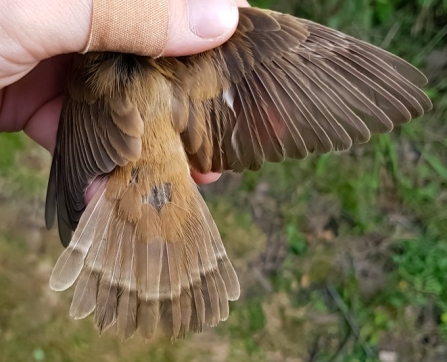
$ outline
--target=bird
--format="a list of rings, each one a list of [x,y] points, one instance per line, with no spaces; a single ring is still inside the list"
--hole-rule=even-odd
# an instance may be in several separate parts
[[[45,215],[46,224],[49,229],[57,222],[64,250],[55,265],[50,278],[50,288],[60,292],[76,284],[69,314],[77,320],[94,314],[94,323],[100,333],[113,326],[123,340],[130,339],[138,331],[145,340],[151,339],[159,328],[172,340],[184,338],[189,331],[199,333],[205,325],[214,326],[229,317],[229,302],[240,298],[240,286],[236,272],[227,255],[218,230],[208,208],[190,174],[191,167],[201,173],[230,171],[259,170],[265,162],[283,162],[286,158],[303,159],[309,155],[348,150],[353,145],[367,142],[373,133],[388,133],[396,126],[421,116],[432,108],[431,101],[421,89],[428,81],[422,73],[404,60],[380,48],[311,21],[272,11],[256,8],[240,8],[238,26],[233,36],[219,47],[191,56],[151,58],[139,55],[110,52],[94,52],[76,55],[67,83],[47,192]],[[100,180],[103,185],[87,205],[83,194],[93,180]]]

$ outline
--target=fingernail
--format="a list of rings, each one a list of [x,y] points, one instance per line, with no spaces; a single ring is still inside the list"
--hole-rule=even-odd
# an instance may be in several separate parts
[[[210,39],[217,38],[225,34],[229,29],[234,28],[238,15],[237,5],[231,0],[187,0],[190,26],[190,30],[199,37]]]

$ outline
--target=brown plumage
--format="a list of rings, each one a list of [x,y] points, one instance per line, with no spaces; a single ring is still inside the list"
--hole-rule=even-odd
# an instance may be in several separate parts
[[[204,324],[213,326],[229,316],[228,300],[237,300],[240,291],[236,274],[227,256],[216,226],[189,173],[190,166],[202,172],[247,169],[258,170],[265,161],[279,162],[287,158],[305,158],[308,154],[350,149],[352,144],[368,141],[372,132],[390,132],[394,126],[420,116],[431,108],[430,99],[419,89],[427,79],[416,69],[401,59],[378,48],[307,20],[260,9],[244,8],[240,10],[239,26],[230,41],[213,50],[189,57],[155,59],[127,54],[95,53],[77,57],[68,85],[47,194],[46,223],[51,228],[56,215],[63,244],[67,247],[54,268],[50,283],[54,290],[65,290],[77,281],[70,313],[75,318],[83,318],[94,312],[96,325],[101,332],[115,323],[122,338],[129,338],[138,330],[148,340],[159,325],[172,338],[181,338],[189,330],[200,332]],[[87,207],[84,202],[84,191],[94,178],[105,178],[105,189],[97,193]]]

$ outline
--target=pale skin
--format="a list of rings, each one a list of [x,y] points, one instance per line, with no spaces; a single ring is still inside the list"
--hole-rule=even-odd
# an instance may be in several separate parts
[[[72,54],[83,50],[87,43],[90,31],[92,11],[92,0],[48,0],[44,4],[31,0],[0,0],[0,132],[14,132],[23,131],[31,138],[50,152],[54,149],[58,122],[62,105],[66,74],[72,58]],[[168,0],[169,4],[170,23],[167,46],[164,55],[171,56],[194,54],[220,45],[232,35],[237,25],[237,14],[232,6],[249,6],[245,0],[217,0],[211,1],[191,0],[192,5],[188,6],[186,0]],[[197,183],[209,183],[218,179],[221,174],[211,173],[204,175],[192,170],[192,176]],[[196,31],[201,37],[189,31],[188,9],[199,21]]]

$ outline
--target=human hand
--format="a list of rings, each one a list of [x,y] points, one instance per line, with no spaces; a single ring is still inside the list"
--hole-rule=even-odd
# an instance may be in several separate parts
[[[58,121],[61,112],[66,75],[72,60],[72,54],[85,49],[90,33],[92,10],[92,0],[49,0],[44,3],[31,0],[0,0],[0,131],[13,132],[22,131],[52,153],[55,145]],[[168,0],[169,10],[169,22],[168,41],[163,55],[168,56],[187,55],[200,52],[220,45],[232,35],[236,27],[238,17],[233,0]],[[204,175],[192,170],[192,176],[197,183],[209,183],[218,179],[219,174],[212,173]],[[238,6],[249,6],[245,0],[234,0]],[[194,28],[194,34],[190,27]]]

